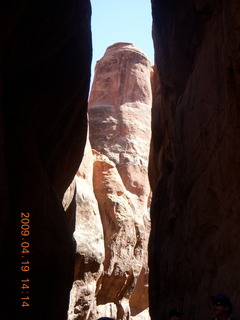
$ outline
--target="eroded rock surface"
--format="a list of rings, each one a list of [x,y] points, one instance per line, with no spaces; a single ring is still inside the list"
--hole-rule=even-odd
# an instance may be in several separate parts
[[[76,251],[75,264],[74,281],[71,293],[69,309],[69,319],[88,319],[92,312],[96,311],[96,301],[95,297],[96,293],[96,287],[97,281],[103,271],[102,263],[103,263],[105,255],[103,233],[103,229],[98,206],[98,203],[94,194],[92,181],[94,160],[91,147],[88,140],[87,142],[83,159],[83,160],[72,184],[65,194],[64,199],[65,208],[69,207],[72,199],[75,200],[75,205],[74,212],[76,216],[74,231],[74,236],[76,243]],[[75,193],[70,191],[74,189]],[[69,202],[69,195],[71,200]]]
[[[91,155],[89,144],[85,150],[85,156],[75,179],[76,188],[77,210],[76,229],[74,234],[78,248],[77,253],[75,271],[75,279],[71,294],[71,301],[69,311],[69,319],[95,319],[105,315],[112,316],[118,319],[149,319],[148,304],[148,276],[147,253],[148,238],[150,230],[149,212],[149,205],[150,190],[147,173],[147,162],[150,139],[150,119],[151,103],[150,80],[151,65],[148,59],[142,51],[131,44],[122,43],[114,45],[107,49],[106,54],[98,63],[95,70],[95,74],[90,101],[89,118],[90,141],[93,148]],[[70,196],[73,192],[73,185],[66,194],[65,204],[71,203]],[[127,82],[121,81],[123,76],[127,76]],[[127,83],[132,87],[130,92]]]
[[[90,97],[89,106],[90,140],[93,148],[106,155],[115,163],[127,190],[136,195],[139,201],[146,205],[150,193],[147,173],[149,145],[151,130],[149,125],[151,112],[151,90],[150,75],[152,70],[150,61],[147,57],[140,49],[129,43],[117,43],[108,47],[102,59],[97,62],[95,69],[95,74]]]
[[[117,318],[135,316],[145,311],[144,319],[148,319],[148,280],[147,247],[150,224],[146,207],[146,212],[137,212],[136,199],[131,193],[126,190],[115,164],[105,156],[94,150],[87,149],[81,166],[71,186],[66,193],[64,198],[65,210],[75,196],[76,201],[76,223],[74,235],[77,246],[74,283],[72,289],[69,310],[69,319],[94,319],[98,316],[110,315]],[[76,194],[74,195],[74,186],[76,186]]]
[[[162,1],[152,0],[156,67],[158,71],[154,85],[152,126],[153,130],[149,171],[153,194],[151,213],[152,228],[150,239],[150,309],[152,320],[166,318],[168,310],[174,307],[182,307],[186,313],[186,318],[199,320],[212,317],[209,305],[209,295],[221,292],[231,297],[234,307],[234,317],[238,318],[240,314],[238,285],[240,281],[239,273],[235,273],[240,263],[239,253],[240,245],[239,226],[240,198],[240,173],[239,169],[240,119],[240,78],[239,73],[240,43],[239,20],[240,6],[239,1],[228,0],[220,1]]]

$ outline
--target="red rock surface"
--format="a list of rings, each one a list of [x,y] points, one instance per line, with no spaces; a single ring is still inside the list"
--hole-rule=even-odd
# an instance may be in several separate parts
[[[64,199],[65,210],[74,198],[75,202],[75,206],[74,211],[76,216],[74,230],[74,236],[76,243],[76,254],[75,263],[74,282],[71,292],[69,310],[69,319],[88,319],[91,314],[96,310],[96,297],[95,299],[97,281],[103,271],[102,263],[103,263],[105,255],[103,235],[103,229],[98,206],[98,203],[94,194],[92,182],[93,172],[93,165],[94,161],[91,148],[88,140],[87,142],[82,163],[72,184],[65,194]],[[70,191],[75,187],[75,193]]]
[[[74,235],[77,246],[74,283],[72,289],[69,310],[69,319],[93,319],[97,316],[109,315],[119,318],[132,314],[133,318],[139,315],[140,319],[149,319],[148,310],[148,280],[147,247],[150,224],[147,211],[139,213],[136,210],[136,199],[126,189],[114,163],[105,156],[94,150],[92,155],[89,142],[85,150],[85,156],[72,185],[65,194],[64,205],[66,211],[74,196],[76,200],[76,222]],[[73,191],[76,184],[76,195]],[[141,318],[140,313],[145,315]]]
[[[240,59],[239,1],[162,1],[152,0],[156,67],[159,75],[159,80],[154,82],[152,124],[153,128],[149,171],[153,195],[151,214],[152,229],[150,239],[149,263],[150,271],[150,311],[152,320],[165,319],[168,311],[174,307],[182,307],[186,314],[186,318],[199,320],[212,317],[208,298],[214,293],[224,293],[230,297],[234,306],[234,318],[240,318],[239,298],[239,289],[240,277],[237,271],[240,264],[239,254],[240,244],[239,228],[240,194],[239,147],[240,142],[239,118],[240,90],[239,63]]]
[[[149,150],[150,134],[150,111],[151,107],[150,74],[151,68],[150,63],[144,53],[131,44],[120,43],[108,48],[102,60],[99,61],[95,69],[95,77],[90,98],[89,121],[89,127],[91,144],[98,150],[93,150],[93,157],[90,153],[89,144],[85,149],[85,156],[75,179],[76,186],[77,212],[76,227],[74,234],[77,244],[77,253],[75,271],[75,279],[71,294],[71,299],[69,311],[69,319],[83,319],[87,320],[106,315],[116,317],[116,319],[132,319],[145,320],[149,319],[148,305],[148,275],[147,254],[148,236],[150,231],[149,210],[148,206],[150,191],[147,173],[147,159]],[[138,88],[138,92],[128,90],[126,83],[120,81],[123,72],[127,78],[129,85]],[[64,197],[66,204],[71,202],[68,193],[72,194],[71,187]],[[107,78],[108,83],[112,83],[112,89],[108,90],[105,82]],[[117,105],[107,105],[107,103],[113,103],[114,98]],[[141,97],[141,101],[136,101],[137,97]]]
[[[152,70],[150,61],[147,57],[140,49],[129,43],[117,43],[108,47],[102,59],[97,62],[95,69],[95,74],[90,96],[89,105],[90,140],[93,148],[109,157],[116,165],[124,184],[128,191],[136,195],[144,207],[148,201],[150,191],[147,173],[150,133],[151,135],[150,126],[151,104],[152,99],[151,94],[151,90],[150,75]]]

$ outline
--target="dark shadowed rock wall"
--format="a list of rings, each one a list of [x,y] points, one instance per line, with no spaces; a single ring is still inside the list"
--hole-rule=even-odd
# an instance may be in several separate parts
[[[75,175],[82,157],[86,138],[86,129],[87,125],[86,114],[89,85],[91,57],[92,52],[90,24],[91,10],[89,0],[74,1],[56,0],[46,1],[13,1],[2,1],[0,5],[1,43],[0,57],[1,67],[0,92],[1,96],[0,123],[0,146],[1,150],[0,165],[1,259],[1,276],[2,282],[1,319],[29,319],[62,320],[66,319],[69,296],[73,278],[74,244],[66,223],[65,215],[61,202],[63,194]],[[24,229],[31,231],[20,234],[24,223]],[[28,217],[21,221],[21,213]],[[24,300],[26,306],[21,306]],[[23,283],[28,285],[23,287]]]
[[[167,312],[174,307],[181,307],[185,310],[186,318],[198,320],[212,317],[209,303],[209,295],[216,293],[223,293],[231,297],[234,307],[234,317],[240,317],[239,298],[239,290],[240,276],[238,271],[240,263],[239,251],[240,247],[239,220],[240,204],[240,89],[240,2],[234,0],[212,1],[186,1],[152,0],[153,20],[153,33],[155,49],[156,74],[153,86],[152,133],[149,173],[153,194],[151,213],[152,228],[150,237],[149,256],[150,278],[150,313],[153,320],[166,318]]]

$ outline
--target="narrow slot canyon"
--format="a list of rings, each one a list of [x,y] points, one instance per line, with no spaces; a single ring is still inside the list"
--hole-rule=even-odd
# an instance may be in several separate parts
[[[105,315],[121,320],[151,320],[167,319],[169,310],[176,307],[184,310],[185,318],[190,320],[211,319],[210,295],[221,293],[229,296],[233,305],[233,318],[240,318],[239,274],[240,220],[240,154],[240,109],[240,4],[239,0],[151,0],[153,25],[152,33],[155,53],[154,68],[142,50],[124,41],[112,44],[96,65],[95,77],[90,93],[91,63],[92,59],[91,4],[89,0],[44,0],[31,2],[24,0],[20,2],[3,1],[0,5],[1,44],[0,117],[0,196],[1,238],[2,318],[17,320],[94,320]]]

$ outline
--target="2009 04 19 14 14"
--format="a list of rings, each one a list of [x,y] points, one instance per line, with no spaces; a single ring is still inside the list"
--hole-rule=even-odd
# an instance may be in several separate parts
[[[30,254],[30,244],[28,238],[30,234],[30,213],[26,212],[26,213],[21,212],[21,255],[22,253],[21,258],[22,258],[20,267],[22,276],[21,279],[21,307],[29,307],[30,305],[30,300],[29,296],[30,292],[30,280],[28,276],[28,272],[30,271],[29,252]]]

